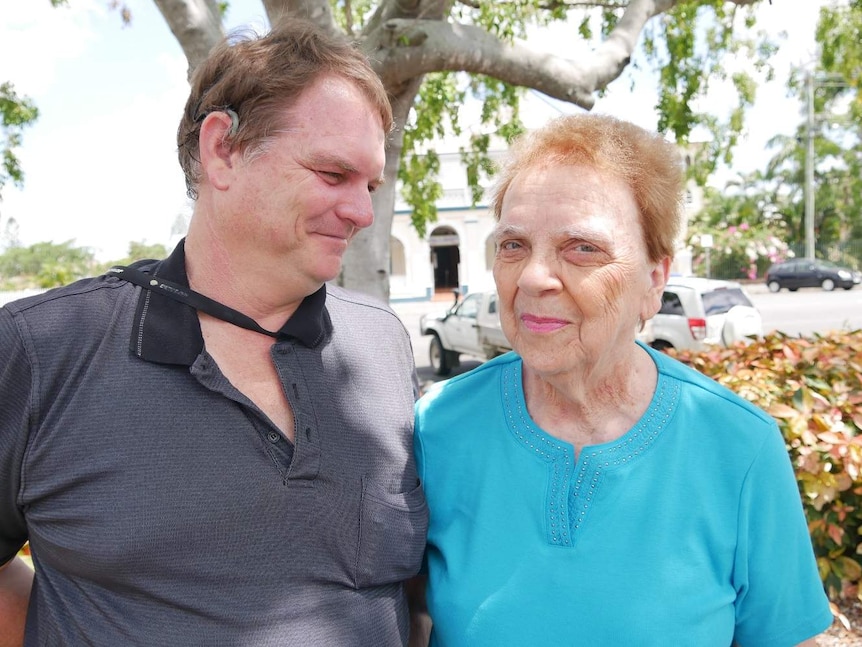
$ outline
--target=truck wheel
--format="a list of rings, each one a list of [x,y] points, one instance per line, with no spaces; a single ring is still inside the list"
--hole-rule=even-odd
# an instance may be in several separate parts
[[[429,359],[431,367],[436,375],[443,376],[448,375],[451,371],[448,354],[443,347],[438,334],[433,334],[430,342],[429,353]]]
[[[673,345],[667,341],[663,340],[655,340],[649,345],[654,349],[660,351],[665,351],[669,349],[673,349]]]

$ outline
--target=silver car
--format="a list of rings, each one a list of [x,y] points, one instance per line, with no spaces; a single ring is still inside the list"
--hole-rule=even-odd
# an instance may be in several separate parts
[[[700,351],[714,345],[729,346],[737,342],[749,342],[753,338],[763,336],[762,317],[739,282],[694,277],[671,277],[664,291],[661,310],[655,317],[646,323],[643,330],[638,333],[639,340],[659,350],[670,348]]]

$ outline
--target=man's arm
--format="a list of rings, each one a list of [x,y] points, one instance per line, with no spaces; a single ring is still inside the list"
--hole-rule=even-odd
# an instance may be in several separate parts
[[[19,647],[23,646],[25,623],[33,577],[33,571],[20,557],[15,557],[10,561],[0,566],[0,647]]]
[[[429,642],[432,623],[427,611],[425,592],[426,576],[418,575],[404,583],[410,612],[410,633],[408,647],[426,647]]]

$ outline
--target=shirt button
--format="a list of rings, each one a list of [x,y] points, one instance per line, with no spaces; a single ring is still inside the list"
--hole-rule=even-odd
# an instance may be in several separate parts
[[[267,436],[269,441],[273,443],[277,443],[280,439],[281,435],[276,432],[272,431],[270,431]]]

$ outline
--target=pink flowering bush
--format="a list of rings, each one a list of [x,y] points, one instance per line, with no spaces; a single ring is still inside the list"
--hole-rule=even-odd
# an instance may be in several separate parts
[[[707,251],[702,245],[702,235],[708,233],[713,236],[713,246],[709,253],[710,276],[717,278],[754,280],[764,275],[769,266],[793,256],[787,244],[778,237],[766,225],[752,225],[742,223],[708,231],[694,231],[690,233],[687,243],[692,252],[693,274],[704,276],[707,271]]]

